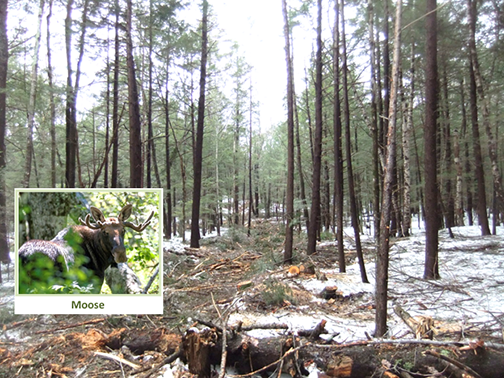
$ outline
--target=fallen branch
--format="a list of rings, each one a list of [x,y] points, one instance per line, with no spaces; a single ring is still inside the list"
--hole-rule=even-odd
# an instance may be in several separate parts
[[[119,357],[115,355],[110,354],[96,351],[94,354],[100,357],[114,361],[120,364],[122,364],[126,365],[135,369],[137,369],[141,368],[141,365],[136,364],[129,361],[125,359]]]
[[[446,346],[467,346],[472,344],[472,342],[456,341],[442,341],[422,339],[382,339],[378,340],[367,340],[353,341],[341,344],[333,344],[329,345],[323,344],[313,344],[313,346],[323,348],[332,348],[339,349],[354,346],[374,345],[391,344],[418,344],[423,345]],[[504,344],[500,344],[491,342],[485,342],[485,346],[488,347],[501,350],[504,350]]]

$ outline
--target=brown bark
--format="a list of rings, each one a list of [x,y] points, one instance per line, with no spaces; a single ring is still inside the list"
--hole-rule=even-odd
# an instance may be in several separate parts
[[[293,228],[292,223],[294,216],[294,102],[293,83],[294,79],[291,59],[290,36],[290,27],[288,17],[287,3],[286,0],[282,0],[282,6],[284,22],[284,29],[285,49],[287,72],[287,138],[288,142],[287,151],[287,172],[286,215],[287,225],[286,223],[285,240],[284,263],[291,263],[293,251]]]
[[[77,137],[76,120],[74,99],[73,92],[74,88],[73,86],[71,56],[72,44],[71,46],[72,32],[72,14],[73,0],[68,0],[66,8],[67,12],[65,22],[65,43],[66,49],[67,71],[66,100],[66,109],[65,113],[66,121],[66,147],[65,174],[66,186],[69,188],[75,187],[76,157],[77,143]]]
[[[128,85],[129,132],[129,149],[130,171],[130,187],[135,188],[141,188],[143,179],[143,170],[141,133],[140,112],[139,99],[136,79],[135,66],[133,54],[132,29],[132,0],[127,0],[126,23],[126,34]]]
[[[336,234],[338,253],[338,264],[340,273],[346,272],[346,266],[344,249],[343,228],[343,202],[344,190],[343,167],[342,138],[341,106],[340,101],[340,72],[339,68],[340,56],[340,48],[339,17],[340,13],[339,8],[339,0],[335,1],[335,16],[333,46],[333,65],[334,85],[333,94],[334,108],[333,112],[334,140],[334,159],[335,163],[334,174],[335,190],[334,194],[335,218]]]
[[[438,240],[439,218],[437,171],[437,131],[438,109],[439,102],[438,95],[437,42],[437,15],[436,11],[437,5],[436,0],[428,0],[426,12],[426,62],[425,107],[424,143],[425,197],[425,217],[426,237],[424,278],[431,279],[439,279],[438,254]]]
[[[111,179],[111,188],[118,188],[118,153],[119,121],[119,79],[120,59],[119,28],[119,17],[120,9],[118,0],[115,0],[114,4],[116,16],[115,15],[115,20],[114,59],[113,86],[113,93],[112,136],[112,156]]]
[[[205,96],[206,76],[208,52],[208,0],[203,0],[202,29],[202,39],[201,58],[200,77],[199,88],[198,115],[196,135],[196,141],[194,155],[194,171],[193,200],[192,207],[191,230],[191,237],[190,246],[193,248],[199,248],[200,233],[199,230],[199,221],[201,197],[201,192],[203,149],[204,126],[205,106]]]
[[[373,142],[372,151],[373,160],[372,164],[373,168],[373,209],[374,231],[375,240],[377,244],[379,243],[380,225],[380,153],[378,121],[378,101],[379,97],[377,80],[378,73],[376,72],[377,68],[376,55],[376,45],[374,35],[374,21],[375,13],[373,9],[373,0],[368,0],[368,20],[370,51],[371,90],[371,97],[372,117],[371,130]]]
[[[55,125],[56,117],[56,113],[54,97],[53,74],[52,60],[51,47],[51,37],[50,28],[52,13],[53,0],[49,0],[49,11],[47,17],[47,63],[49,94],[50,113],[50,117],[51,153],[51,187],[56,187],[56,129]]]
[[[341,1],[341,19],[342,41],[342,46],[343,50],[342,54],[343,82],[345,125],[346,153],[349,197],[352,226],[354,230],[354,235],[359,266],[361,275],[361,279],[363,283],[369,283],[366,273],[360,238],[360,232],[359,221],[357,211],[357,204],[352,161],[350,121],[349,91],[348,84],[348,74],[347,55],[345,29],[344,6],[345,8],[344,0]]]
[[[322,130],[323,126],[322,113],[322,41],[321,33],[322,27],[322,7],[321,0],[318,0],[317,29],[317,46],[315,66],[316,66],[315,91],[315,108],[316,114],[314,144],[313,152],[314,156],[313,161],[312,186],[312,195],[310,221],[308,232],[308,239],[307,252],[309,255],[316,252],[316,245],[317,235],[320,225],[320,196],[321,176],[322,154]]]
[[[394,48],[390,102],[389,117],[387,137],[386,162],[384,170],[383,196],[381,209],[381,225],[376,264],[376,283],[375,296],[376,300],[375,333],[375,337],[382,337],[387,331],[387,303],[388,281],[389,249],[390,226],[392,211],[392,194],[395,156],[396,152],[396,130],[397,108],[397,95],[399,83],[399,76],[401,33],[401,16],[402,0],[397,0],[395,25]]]

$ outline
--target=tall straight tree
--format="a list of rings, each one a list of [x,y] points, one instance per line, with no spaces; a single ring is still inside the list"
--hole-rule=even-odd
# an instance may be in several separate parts
[[[335,17],[333,43],[333,74],[334,78],[333,101],[334,105],[333,114],[334,140],[334,162],[335,166],[334,171],[334,200],[335,212],[336,234],[338,253],[338,263],[340,273],[346,273],[346,266],[344,249],[343,228],[343,198],[344,194],[343,181],[343,168],[342,137],[341,107],[340,98],[340,72],[339,68],[340,56],[340,47],[339,18],[340,11],[339,8],[339,0],[335,0]]]
[[[290,30],[287,6],[286,0],[282,0],[282,4],[284,23],[285,52],[286,56],[287,76],[287,137],[288,141],[287,150],[287,185],[286,202],[285,206],[286,210],[286,221],[284,263],[291,263],[292,259],[293,245],[293,228],[292,223],[294,216],[294,104],[293,73],[291,57],[290,36]]]
[[[114,56],[113,81],[113,98],[112,121],[112,151],[111,188],[117,188],[118,184],[118,150],[119,142],[118,144],[119,128],[119,80],[120,58],[120,42],[119,33],[120,25],[119,21],[120,15],[120,9],[118,0],[114,0],[114,5],[115,19]]]
[[[66,119],[66,147],[65,174],[66,186],[69,188],[75,187],[76,160],[77,142],[77,138],[76,117],[73,91],[72,66],[71,56],[72,46],[72,9],[74,1],[72,0],[68,0],[66,5],[65,32],[65,43],[66,49],[67,71],[66,100],[66,109],[65,113]]]
[[[437,0],[427,0],[426,19],[426,47],[425,70],[426,79],[425,86],[425,114],[424,137],[424,161],[425,183],[425,224],[426,230],[425,255],[424,278],[429,279],[435,279],[439,278],[438,256],[438,231],[440,223],[438,201],[437,164],[437,129],[439,101],[439,91],[437,57]]]
[[[126,23],[126,36],[127,58],[128,86],[129,123],[130,133],[129,141],[130,143],[129,155],[130,165],[130,187],[134,188],[138,188],[142,187],[143,169],[142,152],[141,131],[140,112],[139,99],[136,79],[135,66],[133,54],[132,29],[132,0],[127,0]]]
[[[320,194],[321,176],[322,154],[322,75],[322,0],[317,0],[318,9],[317,16],[317,46],[315,66],[316,70],[315,83],[315,130],[313,154],[312,195],[310,222],[308,232],[308,241],[307,252],[309,255],[316,252],[316,245],[317,235],[320,225]]]
[[[190,246],[193,248],[199,248],[200,233],[199,230],[199,218],[200,212],[201,194],[203,147],[204,126],[205,104],[206,70],[208,54],[208,0],[203,0],[202,9],[201,59],[199,91],[197,127],[196,132],[196,139],[194,155],[194,178],[193,193]]]
[[[10,263],[10,258],[7,237],[6,194],[5,178],[6,164],[6,146],[5,142],[6,128],[6,91],[8,64],[8,56],[7,18],[8,0],[0,0],[0,263]],[[0,284],[2,281],[0,270]]]
[[[357,204],[352,162],[350,119],[348,75],[347,52],[346,43],[344,9],[345,5],[343,0],[342,0],[340,10],[341,14],[342,48],[343,85],[345,124],[345,137],[348,183],[348,188],[350,204],[351,220],[354,233],[356,248],[361,275],[362,282],[369,283],[365,268],[364,260],[360,238],[360,233],[359,220],[357,212]]]
[[[378,92],[378,88],[376,52],[376,45],[374,35],[374,22],[375,14],[373,6],[373,0],[368,0],[368,27],[370,50],[371,91],[372,131],[372,137],[373,141],[372,152],[373,160],[372,164],[373,170],[373,205],[374,233],[375,239],[378,245],[380,229],[380,164],[379,158],[380,154],[378,118],[378,103],[379,97]]]
[[[84,54],[85,40],[87,25],[87,19],[89,7],[89,0],[84,0],[82,15],[81,33],[79,38],[78,47],[79,54],[76,65],[75,76],[75,82],[73,83],[72,75],[73,73],[71,56],[72,44],[72,26],[73,22],[72,17],[72,8],[74,4],[74,0],[68,0],[66,8],[67,8],[65,23],[65,40],[67,64],[66,115],[66,163],[65,172],[66,186],[70,188],[75,187],[78,149],[77,118],[77,100],[80,83],[81,65]]]
[[[52,13],[53,4],[53,0],[49,0],[49,9],[48,14],[46,19],[47,21],[47,34],[46,38],[47,48],[47,65],[48,77],[49,93],[50,115],[50,119],[51,127],[50,125],[51,145],[51,187],[56,187],[56,115],[55,101],[53,79],[52,55],[51,52],[51,34],[50,29]]]
[[[30,91],[27,115],[27,121],[26,156],[24,171],[23,187],[29,187],[33,154],[34,154],[33,145],[33,132],[35,117],[35,108],[37,87],[38,75],[39,55],[41,35],[42,18],[45,4],[44,0],[41,0],[39,4],[39,9],[37,26],[34,49],[33,51],[31,73],[31,80]]]
[[[375,293],[376,303],[375,324],[376,328],[375,333],[376,338],[384,336],[387,331],[387,302],[388,280],[389,250],[389,245],[390,229],[392,209],[392,193],[394,181],[394,169],[396,149],[397,96],[399,84],[401,29],[402,0],[397,0],[396,10],[394,38],[394,46],[390,100],[389,104],[390,108],[388,112],[389,118],[387,135],[386,160],[384,171],[383,196],[381,210],[381,224],[376,265],[376,288]]]

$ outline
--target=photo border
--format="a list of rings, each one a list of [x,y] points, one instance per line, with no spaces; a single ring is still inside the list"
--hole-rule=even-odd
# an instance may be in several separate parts
[[[14,314],[109,314],[113,315],[122,314],[163,314],[163,192],[163,188],[14,188],[14,220],[15,271]],[[158,274],[158,279],[160,283],[158,294],[104,294],[19,294],[19,259],[18,252],[20,247],[19,242],[19,201],[20,193],[32,193],[37,192],[50,193],[54,192],[65,193],[87,193],[120,192],[135,193],[144,192],[155,193],[159,194],[158,212],[159,262],[160,270]],[[77,302],[81,302],[79,307]],[[86,308],[82,308],[84,303]]]

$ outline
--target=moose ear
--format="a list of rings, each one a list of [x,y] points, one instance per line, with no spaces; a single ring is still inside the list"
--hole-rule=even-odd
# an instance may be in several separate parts
[[[93,206],[91,206],[90,209],[91,209],[91,213],[96,222],[105,222],[105,218],[101,210]]]
[[[131,217],[132,209],[132,204],[127,204],[127,205],[123,207],[118,216],[118,218],[120,221],[124,221]]]

